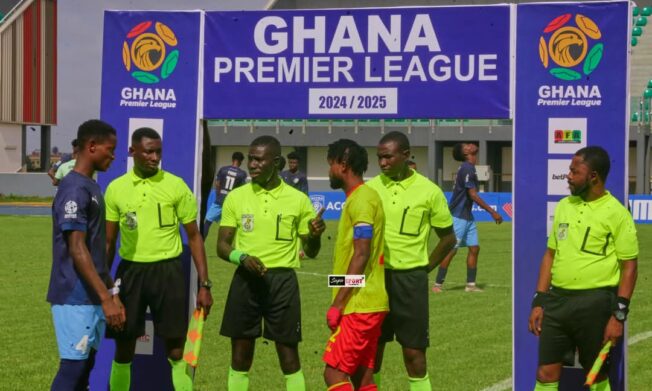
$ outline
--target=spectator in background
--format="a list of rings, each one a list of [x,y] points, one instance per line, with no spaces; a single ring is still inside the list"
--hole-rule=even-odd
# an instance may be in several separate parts
[[[306,194],[309,192],[307,178],[305,173],[299,171],[299,163],[300,159],[298,154],[296,152],[292,152],[287,155],[288,170],[282,171],[280,174],[282,178],[286,183],[300,191]]]
[[[73,170],[76,160],[77,155],[79,151],[78,144],[78,140],[74,139],[71,143],[72,147],[72,154],[67,154],[63,155],[61,159],[57,162],[48,170],[47,174],[51,178],[53,186],[57,186],[63,177]]]
[[[228,166],[224,166],[219,169],[215,179],[215,187],[216,195],[215,202],[211,204],[207,211],[204,223],[204,230],[203,235],[204,239],[207,237],[211,226],[213,222],[219,222],[221,218],[223,204],[227,194],[234,189],[246,183],[247,173],[240,168],[245,156],[241,152],[237,151],[232,154],[232,164]]]
[[[417,171],[417,165],[415,161],[408,159],[406,162],[407,166],[411,169],[415,171]]]

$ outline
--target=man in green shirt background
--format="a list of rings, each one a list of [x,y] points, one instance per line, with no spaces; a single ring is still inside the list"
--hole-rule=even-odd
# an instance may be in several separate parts
[[[121,241],[119,253],[121,260],[116,273],[116,280],[121,279],[120,298],[125,306],[127,319],[124,329],[120,332],[109,331],[108,336],[116,340],[116,350],[111,372],[110,383],[111,390],[129,390],[131,381],[131,365],[134,355],[137,338],[145,334],[145,314],[147,307],[151,310],[156,335],[164,339],[167,356],[172,368],[172,380],[176,390],[192,390],[192,382],[186,373],[186,364],[182,359],[187,327],[186,305],[188,288],[180,256],[183,250],[179,227],[180,223],[186,232],[191,253],[197,272],[199,283],[196,305],[204,309],[206,316],[210,311],[212,300],[204,245],[197,223],[197,202],[195,196],[181,178],[159,168],[162,154],[162,143],[160,135],[152,128],[139,128],[132,134],[129,152],[134,161],[134,168],[111,182],[106,190],[107,252],[109,261],[113,261],[118,231]]]
[[[287,391],[305,390],[305,381],[301,368],[297,345],[301,340],[301,313],[298,281],[294,269],[300,267],[299,252],[300,246],[311,259],[318,254],[325,225],[321,217],[323,210],[316,215],[311,202],[307,195],[288,185],[280,177],[278,172],[282,147],[276,138],[269,136],[260,136],[251,143],[248,154],[248,170],[251,177],[251,182],[233,190],[228,194],[223,205],[222,218],[218,235],[217,252],[220,257],[237,265],[230,287],[220,333],[232,340],[232,353],[228,379],[228,390],[248,390],[249,371],[252,365],[256,339],[261,336],[275,342],[282,371],[285,375]],[[264,318],[264,331],[260,324]]]
[[[53,186],[58,186],[59,182],[70,172],[73,170],[75,165],[77,156],[79,151],[78,140],[74,139],[71,143],[72,149],[72,153],[68,159],[63,159],[56,163],[48,170],[47,174],[51,178]]]
[[[409,378],[410,390],[415,391],[432,389],[428,375],[425,350],[429,345],[429,322],[428,273],[435,268],[454,247],[456,240],[446,198],[440,188],[429,180],[409,167],[410,147],[408,138],[402,133],[394,131],[382,136],[377,149],[378,162],[382,173],[366,183],[377,191],[382,201],[385,214],[385,284],[389,298],[390,311],[383,324],[382,334],[379,340],[375,370],[376,384],[380,384],[380,371],[386,342],[392,341],[395,335],[402,348],[404,361]],[[432,228],[440,239],[434,250],[428,256],[428,244]]]
[[[577,151],[572,160],[567,178],[571,195],[561,200],[556,207],[553,224],[541,264],[535,295],[529,320],[529,330],[539,338],[539,352],[535,391],[557,390],[562,370],[563,358],[567,352],[578,350],[580,364],[588,372],[604,344],[608,341],[614,346],[620,341],[637,277],[638,242],[634,222],[628,210],[604,188],[610,166],[609,156],[602,147],[590,146]],[[610,391],[607,362],[603,367],[592,390]]]

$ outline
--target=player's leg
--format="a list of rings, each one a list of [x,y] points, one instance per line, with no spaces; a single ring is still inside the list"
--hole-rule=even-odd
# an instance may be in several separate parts
[[[116,347],[110,375],[110,389],[116,391],[129,390],[131,382],[131,365],[133,360],[137,338],[145,334],[145,315],[147,306],[143,294],[146,266],[138,263],[125,260],[121,260],[116,273],[116,278],[121,280],[120,291],[119,295],[125,309],[126,320],[123,329],[118,331],[108,328],[106,337],[115,339]]]
[[[301,367],[297,344],[302,340],[301,325],[301,309],[299,285],[295,272],[290,269],[269,269],[264,278],[267,289],[264,295],[265,299],[263,305],[264,329],[263,336],[267,339],[275,341],[277,353],[280,365],[286,381],[286,389],[290,391],[299,390],[305,390],[305,379]]]
[[[426,350],[429,345],[429,308],[427,288],[428,284],[427,272],[425,268],[419,268],[403,272],[396,275],[394,301],[390,306],[394,311],[397,340],[402,346],[404,364],[408,375],[410,391],[432,390],[432,386],[427,371]]]
[[[171,366],[171,374],[174,387],[176,391],[192,389],[192,380],[186,371],[187,365],[183,358],[183,350],[187,333],[188,321],[187,317],[182,315],[186,313],[187,297],[185,275],[180,257],[175,259],[156,262],[149,265],[147,277],[147,302],[151,310],[154,326],[155,334],[164,340],[167,358]]]
[[[357,351],[358,357],[358,367],[351,379],[354,385],[355,389],[368,391],[377,390],[379,385],[375,380],[376,377],[374,373],[376,366],[376,359],[383,325],[388,312],[380,312],[378,313],[355,314],[353,325],[358,331],[357,335],[358,339],[351,347]]]
[[[215,203],[211,203],[207,211],[204,222],[203,233],[203,237],[205,240],[209,233],[210,227],[214,222],[219,222],[221,218],[221,206]]]
[[[60,365],[51,386],[51,390],[55,391],[64,390],[87,390],[89,377],[95,362],[95,355],[104,332],[105,323],[103,314],[100,306],[86,305],[52,305],[53,320],[60,358]]]
[[[380,335],[378,339],[377,348],[374,363],[374,375],[373,375],[375,384],[380,388],[381,382],[381,371],[386,343],[393,341],[395,332],[394,329],[394,318],[391,311],[392,301],[394,294],[393,278],[394,274],[393,270],[385,269],[385,286],[390,305],[390,312],[388,312],[382,322]]]
[[[602,347],[602,342],[604,335],[604,331],[608,322],[612,315],[612,303],[615,299],[615,293],[607,290],[596,290],[587,294],[572,298],[576,311],[576,319],[574,333],[574,339],[578,347],[579,356],[579,360],[583,368],[588,372],[597,358]],[[601,369],[591,390],[599,390],[603,391],[610,390],[608,376],[610,368],[610,356],[608,356]]]
[[[110,376],[110,389],[113,391],[127,391],[130,389],[131,379],[131,368],[134,355],[135,354],[136,338],[120,337],[115,337],[116,350],[112,364]]]
[[[228,390],[233,391],[247,390],[249,382],[249,371],[253,361],[255,346],[255,339],[261,336],[262,332],[261,322],[262,316],[261,304],[260,302],[265,285],[262,279],[249,273],[242,267],[238,267],[234,273],[225,305],[220,334],[227,337],[231,338],[231,361],[228,373]]]
[[[192,391],[192,379],[187,372],[187,364],[183,359],[183,350],[185,342],[185,337],[180,338],[166,338],[165,343],[166,353],[170,364],[173,384],[175,391]]]
[[[467,278],[465,292],[482,292],[482,290],[476,286],[477,266],[480,249],[479,244],[477,228],[475,221],[469,221],[467,224],[468,228],[467,228],[465,240],[468,247],[467,262]]]
[[[536,376],[536,391],[557,390],[559,381],[561,374],[564,357],[569,350],[575,350],[575,345],[571,336],[567,331],[574,315],[574,311],[573,306],[568,303],[567,297],[564,297],[552,292],[546,304],[545,313],[541,327],[541,333],[539,337],[538,364]]]
[[[276,350],[279,361],[286,383],[286,389],[289,391],[298,391],[305,390],[305,379],[301,367],[298,349],[298,344],[288,344],[276,342]]]
[[[373,373],[374,369],[362,366],[361,366],[351,379],[355,389],[358,390],[370,391],[374,391],[378,390],[378,385],[375,383]]]
[[[453,226],[457,241],[455,246],[445,257],[438,267],[435,283],[432,289],[433,293],[441,293],[443,290],[443,285],[447,274],[448,268],[453,259],[457,253],[459,247],[464,247],[466,244],[464,239],[466,236],[466,230],[467,226],[465,220],[453,217]]]

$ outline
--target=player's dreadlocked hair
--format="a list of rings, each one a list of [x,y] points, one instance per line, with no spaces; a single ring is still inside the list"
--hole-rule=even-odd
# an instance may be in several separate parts
[[[455,160],[461,162],[465,161],[465,157],[463,149],[464,149],[464,143],[456,143],[453,147],[452,155]]]
[[[368,156],[367,151],[353,140],[345,139],[341,139],[328,145],[327,159],[341,163],[345,163],[356,175],[361,176],[366,172],[368,165]]]

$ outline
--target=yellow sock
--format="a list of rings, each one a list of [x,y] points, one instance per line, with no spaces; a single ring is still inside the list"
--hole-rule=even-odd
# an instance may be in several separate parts
[[[228,391],[247,391],[249,383],[248,372],[240,371],[236,371],[229,366],[228,383]]]
[[[593,384],[590,388],[590,391],[611,391],[609,380],[608,378],[601,382]]]
[[[119,363],[113,360],[112,364],[110,378],[110,391],[129,391],[130,387],[131,375],[131,362],[127,363]]]
[[[429,376],[426,374],[427,375],[422,378],[407,378],[409,379],[410,391],[431,391],[432,389],[431,382],[430,384]]]
[[[537,380],[535,386],[534,391],[556,391],[558,390],[559,382],[557,382],[543,383]]]

